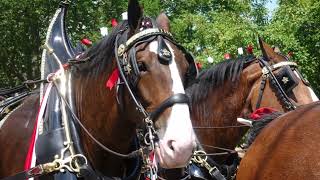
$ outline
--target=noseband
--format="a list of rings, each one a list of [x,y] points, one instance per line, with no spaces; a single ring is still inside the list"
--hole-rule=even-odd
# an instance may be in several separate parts
[[[292,101],[290,99],[287,94],[296,86],[297,86],[299,82],[296,78],[291,68],[292,68],[297,72],[296,67],[297,69],[297,64],[294,62],[284,61],[270,66],[265,60],[259,58],[259,62],[262,67],[262,80],[260,86],[259,95],[258,100],[256,104],[256,110],[260,107],[264,90],[265,89],[266,81],[269,79],[271,86],[275,89],[276,93],[276,95],[283,104],[286,110],[294,110],[296,107]],[[272,72],[275,70],[285,68],[282,72],[282,69],[281,72],[277,75],[276,75]],[[297,73],[302,80],[301,73]]]

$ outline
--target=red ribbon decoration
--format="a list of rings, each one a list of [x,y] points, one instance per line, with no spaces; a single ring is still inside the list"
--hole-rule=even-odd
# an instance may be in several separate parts
[[[81,43],[87,46],[88,47],[92,46],[92,41],[88,40],[90,39],[85,38],[81,40]]]
[[[117,20],[114,18],[111,20],[111,23],[112,27],[116,27],[118,24]]]
[[[106,88],[108,88],[109,90],[113,90],[112,89],[116,84],[119,78],[119,72],[118,68],[115,68],[110,76],[106,82]]]
[[[250,43],[247,48],[247,53],[249,54],[253,54],[253,47]]]
[[[269,114],[277,111],[271,108],[265,107],[264,108],[260,108],[255,110],[250,116],[250,118],[254,120],[258,120],[264,115]]]
[[[224,54],[224,59],[226,60],[231,59],[231,55],[229,53],[225,53],[227,54]]]
[[[201,70],[202,68],[202,64],[200,62],[196,62],[196,65],[197,69]]]

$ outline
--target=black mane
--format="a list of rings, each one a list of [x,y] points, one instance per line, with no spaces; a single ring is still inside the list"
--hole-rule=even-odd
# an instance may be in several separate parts
[[[235,86],[239,80],[240,75],[243,70],[244,66],[246,62],[253,59],[253,57],[251,56],[246,56],[236,59],[232,59],[221,62],[212,67],[201,72],[195,82],[187,89],[187,93],[193,98],[197,97],[198,98],[206,98],[209,91],[210,90],[221,85],[226,81],[230,81],[234,83]]]
[[[111,67],[112,61],[115,57],[114,51],[115,49],[115,41],[116,37],[120,31],[125,30],[128,25],[127,21],[123,21],[117,26],[112,30],[112,32],[105,37],[98,43],[89,49],[82,55],[81,54],[80,60],[83,59],[88,59],[86,63],[84,63],[77,65],[77,72],[88,73],[87,75],[96,75],[96,76],[102,72],[102,71],[106,71],[106,67]]]
[[[230,80],[233,82],[237,81],[243,69],[244,63],[253,58],[250,56],[247,56],[236,59],[232,59],[223,61],[208,69],[201,72],[198,79],[205,79],[211,82],[209,83],[213,86],[221,85],[221,84],[225,82],[223,81]]]

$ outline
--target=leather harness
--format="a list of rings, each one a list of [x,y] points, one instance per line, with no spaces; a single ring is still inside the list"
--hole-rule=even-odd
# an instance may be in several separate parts
[[[56,95],[56,97],[52,96],[48,99],[60,98],[63,106],[61,111],[64,124],[64,128],[55,130],[55,137],[61,139],[66,139],[68,143],[61,146],[67,146],[61,150],[61,156],[57,157],[52,161],[48,161],[13,176],[1,180],[12,180],[26,178],[38,177],[52,172],[69,170],[69,172],[73,172],[81,176],[86,176],[89,178],[102,178],[95,174],[83,155],[81,145],[78,145],[79,142],[77,132],[77,127],[81,127],[99,146],[111,153],[121,158],[135,158],[139,155],[149,159],[149,155],[145,156],[149,151],[154,149],[154,143],[157,139],[157,135],[153,123],[163,111],[177,103],[189,103],[189,98],[184,94],[176,94],[170,97],[162,103],[159,106],[154,112],[148,113],[141,104],[134,93],[133,89],[138,80],[132,82],[129,77],[133,75],[128,71],[128,66],[132,66],[135,70],[135,76],[138,77],[138,69],[136,64],[135,55],[131,53],[137,44],[151,38],[157,38],[158,42],[164,44],[163,38],[177,45],[170,33],[160,29],[154,28],[141,31],[133,36],[123,44],[117,44],[122,37],[123,33],[127,33],[128,29],[121,30],[115,40],[115,53],[117,65],[119,70],[122,82],[128,90],[138,109],[144,116],[144,120],[148,135],[149,147],[141,148],[126,155],[115,152],[104,146],[91,135],[81,123],[74,112],[73,104],[69,102],[70,99],[61,88],[61,74],[53,74],[49,83],[53,83]],[[48,58],[53,58],[58,65],[49,65],[50,69],[59,69],[63,76],[71,76],[67,73],[63,73],[65,68],[61,65],[65,60],[64,56],[59,55],[59,48],[66,48],[67,56],[75,55],[76,53],[68,39],[64,40],[66,46],[62,47],[55,46],[55,42],[49,43],[52,35],[51,29],[56,27],[55,22],[60,20],[63,22],[68,1],[61,3],[59,8],[49,28],[43,57]],[[190,63],[188,72],[195,78],[197,71],[192,56],[180,45],[178,47],[186,54],[188,62]],[[166,52],[166,48],[163,44],[159,50],[159,59],[164,62],[172,60],[172,56]],[[62,29],[62,38],[65,38],[64,24],[57,29]],[[45,137],[39,137],[40,142],[46,142]],[[131,56],[130,62],[125,58]],[[104,176],[103,179],[113,179]],[[48,71],[44,74],[50,75]],[[126,56],[127,52],[131,55]],[[65,152],[68,152],[65,157]],[[40,162],[47,160],[40,160]],[[70,117],[72,120],[68,120]]]

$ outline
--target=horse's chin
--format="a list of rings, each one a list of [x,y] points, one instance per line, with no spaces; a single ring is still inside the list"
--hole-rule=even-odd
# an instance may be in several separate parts
[[[155,152],[155,157],[157,162],[160,166],[160,167],[168,169],[176,168],[180,168],[185,167],[187,166],[189,162],[191,157],[192,151],[191,151],[188,153],[181,153],[172,151],[172,149],[168,148],[169,147],[162,145],[164,144],[160,141],[156,147]]]

